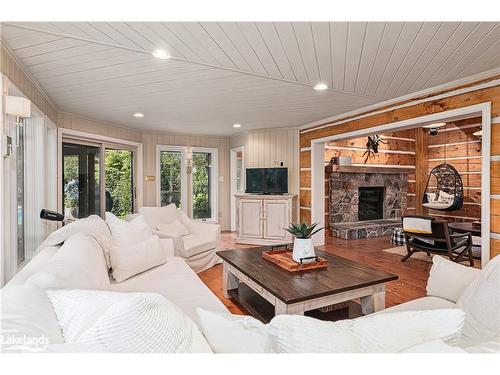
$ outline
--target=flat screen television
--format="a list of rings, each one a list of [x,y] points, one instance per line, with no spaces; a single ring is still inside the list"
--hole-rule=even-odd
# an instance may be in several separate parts
[[[282,167],[276,168],[246,168],[246,193],[267,194],[281,194],[288,193],[288,168]]]

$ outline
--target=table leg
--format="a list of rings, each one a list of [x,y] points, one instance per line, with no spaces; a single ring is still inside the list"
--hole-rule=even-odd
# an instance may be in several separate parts
[[[385,286],[383,290],[376,292],[371,295],[367,296],[361,298],[362,313],[365,315],[369,314],[385,309]]]
[[[228,293],[228,290],[234,289],[238,288],[239,282],[238,278],[231,273],[229,271],[226,262],[223,262],[223,267],[222,284],[223,294],[225,298],[229,299],[230,297]]]
[[[275,316],[280,315],[286,314],[291,315],[304,315],[304,313],[303,309],[299,306],[290,306],[279,300],[276,300],[275,309]]]

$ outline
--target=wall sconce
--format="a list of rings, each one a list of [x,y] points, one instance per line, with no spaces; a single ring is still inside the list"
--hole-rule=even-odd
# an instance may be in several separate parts
[[[6,96],[5,110],[6,114],[16,116],[16,123],[15,121],[16,129],[16,140],[15,147],[19,146],[19,129],[24,126],[24,119],[31,117],[31,101],[23,97],[13,96]],[[12,154],[11,149],[8,154]]]
[[[187,147],[186,148],[186,172],[188,175],[192,173],[192,164],[193,154],[192,150],[189,146]]]

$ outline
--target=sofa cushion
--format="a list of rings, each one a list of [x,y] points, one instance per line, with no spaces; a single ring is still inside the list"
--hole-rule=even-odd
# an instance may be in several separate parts
[[[64,225],[63,227],[52,233],[45,239],[38,249],[42,249],[48,246],[52,246],[59,245],[78,233],[82,233],[92,237],[96,240],[99,245],[109,268],[109,249],[112,243],[112,239],[110,231],[104,220],[96,215],[90,215],[89,217],[77,220],[69,224]]]
[[[207,310],[229,313],[223,304],[201,280],[187,264],[184,260],[178,257],[172,257],[167,259],[167,263],[142,273],[120,283],[112,282],[111,290],[125,292],[155,292],[162,295],[177,305],[189,316],[196,322],[198,321],[196,310],[197,306]]]
[[[466,353],[466,351],[456,346],[452,346],[445,342],[441,340],[431,340],[433,341],[428,341],[411,347],[402,351],[402,353]]]
[[[497,256],[490,260],[477,278],[468,286],[458,300],[457,306],[465,311],[466,315],[466,320],[463,333],[464,338],[464,342],[475,343],[485,341],[491,341],[500,337],[500,256]]]
[[[110,284],[108,274],[108,270],[102,249],[97,241],[92,237],[86,234],[81,233],[77,233],[65,241],[63,245],[51,258],[50,260],[28,279],[26,283],[44,289],[60,289],[64,288],[105,290],[110,288]]]
[[[166,206],[160,207],[141,207],[138,212],[143,216],[145,220],[151,228],[157,228],[158,225],[171,223],[176,220],[180,220],[179,210],[177,209],[176,205],[172,203]]]
[[[37,272],[45,266],[61,247],[59,244],[55,246],[49,246],[42,248],[34,254],[34,256],[26,263],[22,269],[21,268],[5,286],[23,285],[33,274]]]
[[[132,244],[139,243],[152,237],[153,233],[142,216],[138,216],[129,222],[120,219],[110,212],[105,212],[106,222],[111,232],[113,246],[119,246],[123,245],[127,246]]]
[[[392,306],[383,310],[377,312],[376,314],[380,314],[396,312],[409,311],[429,310],[442,309],[449,309],[456,308],[456,304],[454,303],[438,297],[428,296],[406,302],[398,305]]]
[[[246,316],[221,313],[205,310],[198,307],[197,312],[202,332],[210,345],[211,349],[216,353],[268,353],[270,349],[270,343],[267,326],[258,320],[250,316]]]
[[[66,342],[72,344],[76,344],[106,352],[139,353],[211,352],[210,347],[199,330],[189,317],[180,309],[164,297],[155,293],[122,293],[103,291],[75,290],[53,290],[47,292],[56,314]]]
[[[184,257],[188,258],[216,248],[218,243],[214,240],[203,236],[197,235],[189,234],[176,241],[176,247],[179,253]]]
[[[114,279],[119,282],[123,281],[135,275],[165,263],[168,255],[163,248],[159,238],[155,235],[143,241],[126,245],[120,245],[112,246],[110,252],[110,257],[112,268],[112,274]]]
[[[335,322],[327,322],[304,316],[288,315],[279,315],[274,318],[269,325],[273,351],[283,353],[393,353],[402,351],[411,347],[428,341],[439,340],[454,342],[460,335],[464,322],[465,316],[464,312],[458,309],[447,309],[443,310],[409,311],[387,314],[377,314],[350,320],[343,320]]]
[[[41,349],[47,345],[63,343],[64,341],[57,319],[50,302],[44,290],[28,285],[5,286],[1,291],[1,309],[2,351],[17,351]]]
[[[434,256],[432,260],[433,264],[431,268],[426,288],[428,297],[429,296],[439,297],[455,303],[463,292],[481,272],[481,270],[471,267],[467,267],[439,256]]]

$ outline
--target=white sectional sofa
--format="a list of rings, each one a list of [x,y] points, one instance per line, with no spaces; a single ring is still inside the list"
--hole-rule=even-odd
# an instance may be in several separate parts
[[[196,308],[230,315],[223,303],[214,295],[182,258],[174,256],[174,248],[172,240],[165,240],[165,248],[170,254],[165,263],[118,283],[109,276],[101,240],[97,242],[94,238],[78,237],[79,241],[74,245],[69,241],[82,233],[71,234],[63,245],[43,247],[34,257],[2,290],[1,313],[2,333],[9,332],[19,336],[48,336],[53,344],[65,343],[55,315],[37,295],[26,290],[34,285],[38,288],[41,284],[48,289],[97,289],[120,292],[155,292],[165,297],[176,305],[198,325],[200,324]],[[467,318],[473,320],[475,342],[461,344],[466,351],[499,351],[498,335],[500,323],[499,294],[498,286],[486,290],[477,284],[471,292],[468,286],[477,283],[483,271],[459,265],[437,257],[432,269],[427,288],[428,296],[383,310],[376,314],[385,314],[390,312],[461,308],[467,312]],[[495,270],[487,275],[490,282],[497,283],[499,258],[492,262],[497,264]],[[60,275],[57,284],[47,275],[48,271]],[[473,303],[464,303],[464,299]],[[86,246],[78,246],[81,242]],[[72,245],[75,249],[67,248]]]

